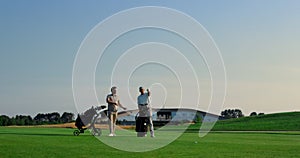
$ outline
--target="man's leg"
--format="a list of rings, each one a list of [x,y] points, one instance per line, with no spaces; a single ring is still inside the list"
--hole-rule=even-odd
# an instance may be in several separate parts
[[[109,136],[112,136],[113,134],[113,114],[110,112],[108,112],[108,116],[109,120],[108,119],[110,133]]]
[[[116,121],[117,117],[117,113],[114,113],[113,116],[113,133],[112,131],[113,135],[115,135]]]
[[[153,124],[152,117],[149,117],[149,123],[150,129],[151,137],[155,137],[154,133],[154,129]]]

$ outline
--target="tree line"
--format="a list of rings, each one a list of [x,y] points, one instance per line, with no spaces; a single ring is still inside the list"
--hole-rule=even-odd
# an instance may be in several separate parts
[[[242,111],[243,110],[237,109],[227,109],[221,112],[221,117],[225,119],[236,118],[244,117],[244,115]],[[251,112],[249,116],[257,116],[264,115],[264,113],[258,113],[258,114],[255,112]]]
[[[50,113],[39,113],[33,118],[29,115],[16,115],[15,117],[11,117],[11,119],[9,116],[3,115],[0,116],[0,126],[19,125],[40,125],[49,124],[68,123],[74,121],[74,114],[69,112],[65,112],[61,115],[57,112],[54,112]]]

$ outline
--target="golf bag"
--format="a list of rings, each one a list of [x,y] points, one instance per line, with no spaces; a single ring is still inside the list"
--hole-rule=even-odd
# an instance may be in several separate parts
[[[149,117],[136,117],[136,127],[137,137],[145,137],[147,133],[148,129],[149,121]]]

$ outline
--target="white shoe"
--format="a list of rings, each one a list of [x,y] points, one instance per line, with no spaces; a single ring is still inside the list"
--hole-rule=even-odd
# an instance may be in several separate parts
[[[149,132],[151,133],[151,137],[154,138],[155,137],[154,132]]]
[[[107,136],[111,136],[110,137],[114,136],[112,133]]]

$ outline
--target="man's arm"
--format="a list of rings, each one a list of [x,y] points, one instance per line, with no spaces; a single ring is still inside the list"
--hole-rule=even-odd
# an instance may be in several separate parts
[[[106,98],[107,103],[111,104],[115,104],[116,106],[117,103],[113,101],[113,99],[109,96],[107,96],[107,100]]]
[[[151,93],[149,89],[147,89],[148,96],[152,95],[151,94]]]
[[[123,106],[120,102],[119,100],[117,105],[124,109],[125,111],[127,108]]]

